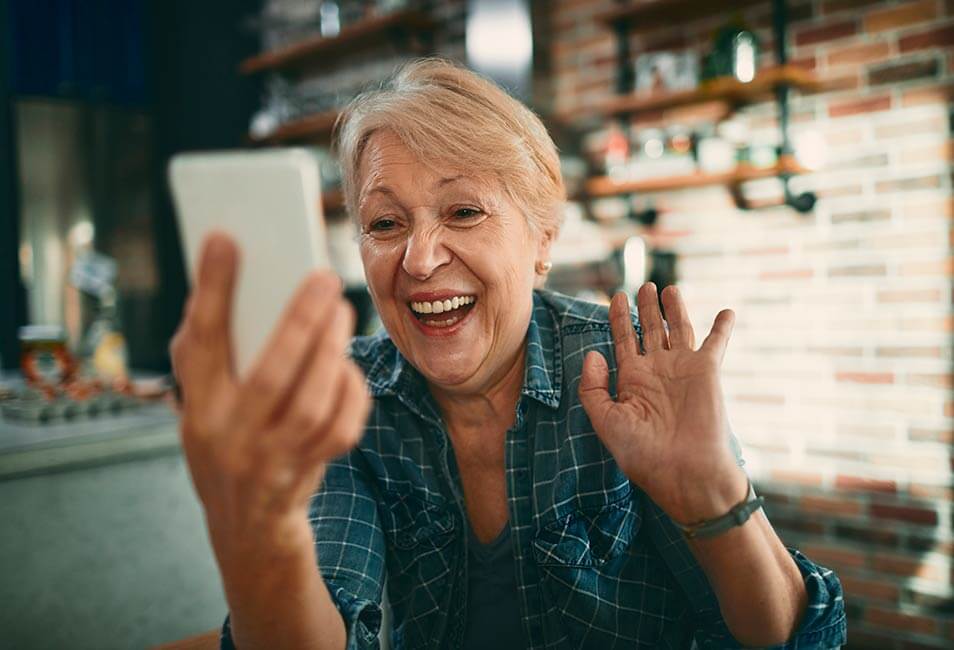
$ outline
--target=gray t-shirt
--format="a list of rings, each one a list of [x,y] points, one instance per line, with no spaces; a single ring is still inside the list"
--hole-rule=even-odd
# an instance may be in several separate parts
[[[492,647],[501,650],[524,650],[527,646],[518,600],[510,527],[509,521],[496,539],[487,544],[482,544],[467,525],[469,540],[469,559],[467,622],[462,646],[463,650],[485,650]]]

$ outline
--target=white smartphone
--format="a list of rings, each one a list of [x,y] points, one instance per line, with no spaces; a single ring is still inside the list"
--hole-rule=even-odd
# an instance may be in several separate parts
[[[303,149],[274,149],[259,151],[233,151],[179,154],[171,160],[168,171],[190,278],[194,284],[201,244],[206,234],[213,230],[225,231],[235,239],[240,249],[240,265],[233,302],[232,325],[233,352],[237,371],[241,377],[253,363],[276,324],[295,289],[311,270],[330,266],[321,205],[319,168],[315,157]]]

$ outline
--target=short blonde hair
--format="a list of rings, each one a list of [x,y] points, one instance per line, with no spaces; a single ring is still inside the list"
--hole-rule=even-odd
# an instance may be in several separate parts
[[[339,117],[336,125],[335,146],[341,167],[344,198],[347,211],[356,218],[359,187],[358,171],[360,160],[369,139],[376,131],[389,130],[423,163],[445,165],[488,173],[500,181],[508,196],[524,214],[532,231],[556,236],[559,229],[565,193],[557,150],[544,125],[534,113],[491,81],[450,61],[433,58],[413,60],[404,65],[378,89],[363,93],[350,102]]]

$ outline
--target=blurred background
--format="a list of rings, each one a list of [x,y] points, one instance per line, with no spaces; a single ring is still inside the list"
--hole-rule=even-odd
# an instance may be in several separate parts
[[[549,287],[596,301],[649,280],[680,284],[698,332],[706,332],[719,309],[733,308],[738,319],[722,372],[731,423],[744,448],[748,469],[783,540],[840,574],[849,615],[849,648],[948,648],[954,645],[954,567],[952,563],[952,184],[954,59],[954,3],[950,0],[642,0],[203,0],[5,0],[0,8],[0,464],[0,647],[150,648],[218,628],[227,610],[168,404],[168,342],[179,320],[188,284],[165,174],[170,155],[191,150],[306,145],[320,160],[331,255],[359,312],[361,333],[377,328],[328,146],[337,108],[411,58],[428,54],[453,58],[497,80],[540,114],[560,148],[569,195]]]

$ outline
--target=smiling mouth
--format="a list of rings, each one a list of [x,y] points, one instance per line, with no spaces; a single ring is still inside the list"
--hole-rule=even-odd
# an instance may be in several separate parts
[[[462,295],[440,301],[414,302],[408,303],[409,308],[417,320],[430,327],[439,328],[452,326],[464,318],[475,305],[477,301],[476,297],[471,295]]]

